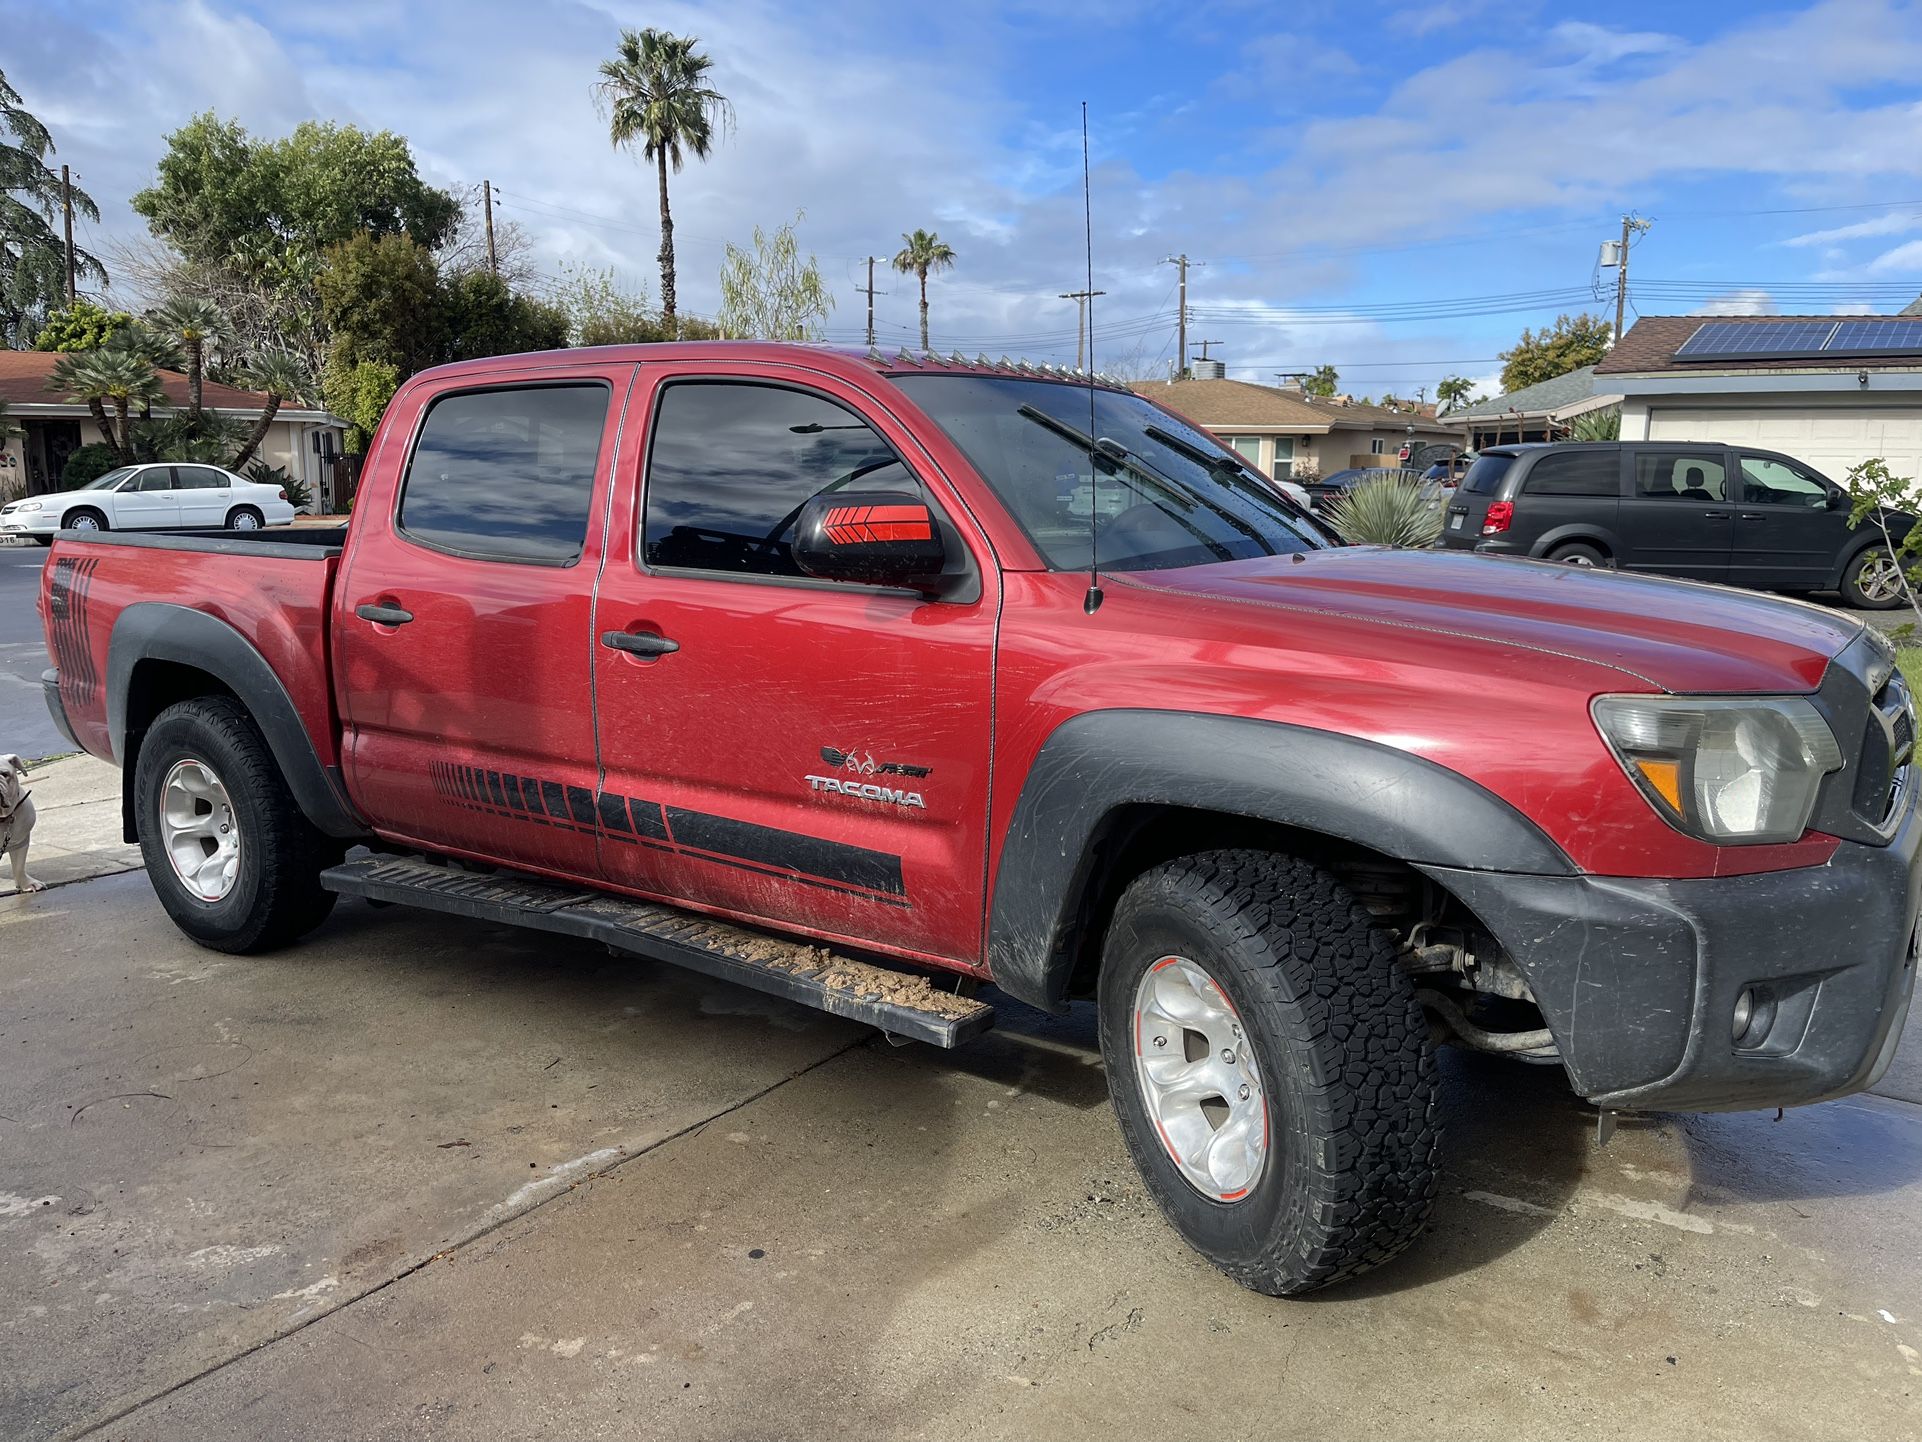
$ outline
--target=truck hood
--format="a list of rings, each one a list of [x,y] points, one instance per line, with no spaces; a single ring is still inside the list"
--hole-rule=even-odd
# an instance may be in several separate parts
[[[1705,584],[1607,570],[1443,551],[1406,551],[1356,547],[1116,578],[1175,595],[1287,608],[1527,650],[1612,668],[1622,674],[1624,691],[1654,687],[1672,692],[1797,693],[1816,689],[1830,660],[1862,633],[1860,621],[1816,605]]]

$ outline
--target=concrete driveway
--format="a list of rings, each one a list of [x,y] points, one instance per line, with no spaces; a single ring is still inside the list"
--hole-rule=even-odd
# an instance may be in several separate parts
[[[0,901],[0,1436],[137,1438],[912,1437],[1915,1437],[1922,1408],[1922,1082],[1915,1034],[1885,1092],[1787,1114],[1629,1120],[1605,1150],[1553,1071],[1448,1055],[1448,1173],[1436,1226],[1418,1250],[1359,1284],[1293,1303],[1243,1293],[1194,1258],[1157,1218],[1119,1148],[1087,1014],[1052,1023],[1009,1006],[1006,1027],[961,1053],[892,1047],[859,1027],[577,944],[349,903],[306,945],[265,959],[222,958],[181,939],[135,872]]]

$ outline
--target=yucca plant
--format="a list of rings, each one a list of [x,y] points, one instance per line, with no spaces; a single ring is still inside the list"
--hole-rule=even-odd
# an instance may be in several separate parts
[[[1567,438],[1576,441],[1593,442],[1614,441],[1619,439],[1621,408],[1618,404],[1587,412],[1573,419],[1567,426]]]
[[[1439,541],[1442,530],[1441,508],[1416,481],[1397,474],[1360,481],[1325,506],[1326,522],[1343,540],[1352,545],[1377,545],[1411,549],[1431,548]]]

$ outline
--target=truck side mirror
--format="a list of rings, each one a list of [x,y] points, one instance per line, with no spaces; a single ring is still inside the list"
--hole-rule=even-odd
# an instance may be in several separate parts
[[[940,528],[925,501],[915,494],[891,492],[832,492],[809,499],[797,519],[792,551],[795,564],[807,576],[929,591],[940,590],[946,555]]]

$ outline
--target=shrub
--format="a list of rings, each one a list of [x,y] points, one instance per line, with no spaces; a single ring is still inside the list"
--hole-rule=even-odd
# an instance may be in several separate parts
[[[261,460],[256,460],[247,467],[245,473],[248,479],[259,484],[275,486],[284,490],[290,503],[298,510],[304,510],[311,504],[312,498],[311,490],[304,481],[291,475],[284,467],[275,466]]]
[[[1594,442],[1615,441],[1619,439],[1621,416],[1621,408],[1618,404],[1583,413],[1567,425],[1567,438],[1575,441]]]
[[[59,479],[59,485],[61,490],[75,490],[88,484],[121,464],[114,450],[105,444],[94,443],[82,446],[70,454],[63,467]]]
[[[1441,510],[1417,482],[1398,473],[1360,481],[1329,503],[1325,511],[1327,523],[1346,543],[1420,549],[1434,546],[1442,534]]]
[[[77,353],[95,349],[109,341],[114,334],[132,325],[132,316],[126,312],[110,311],[88,300],[79,300],[71,305],[51,312],[35,337],[33,349],[43,352]]]

